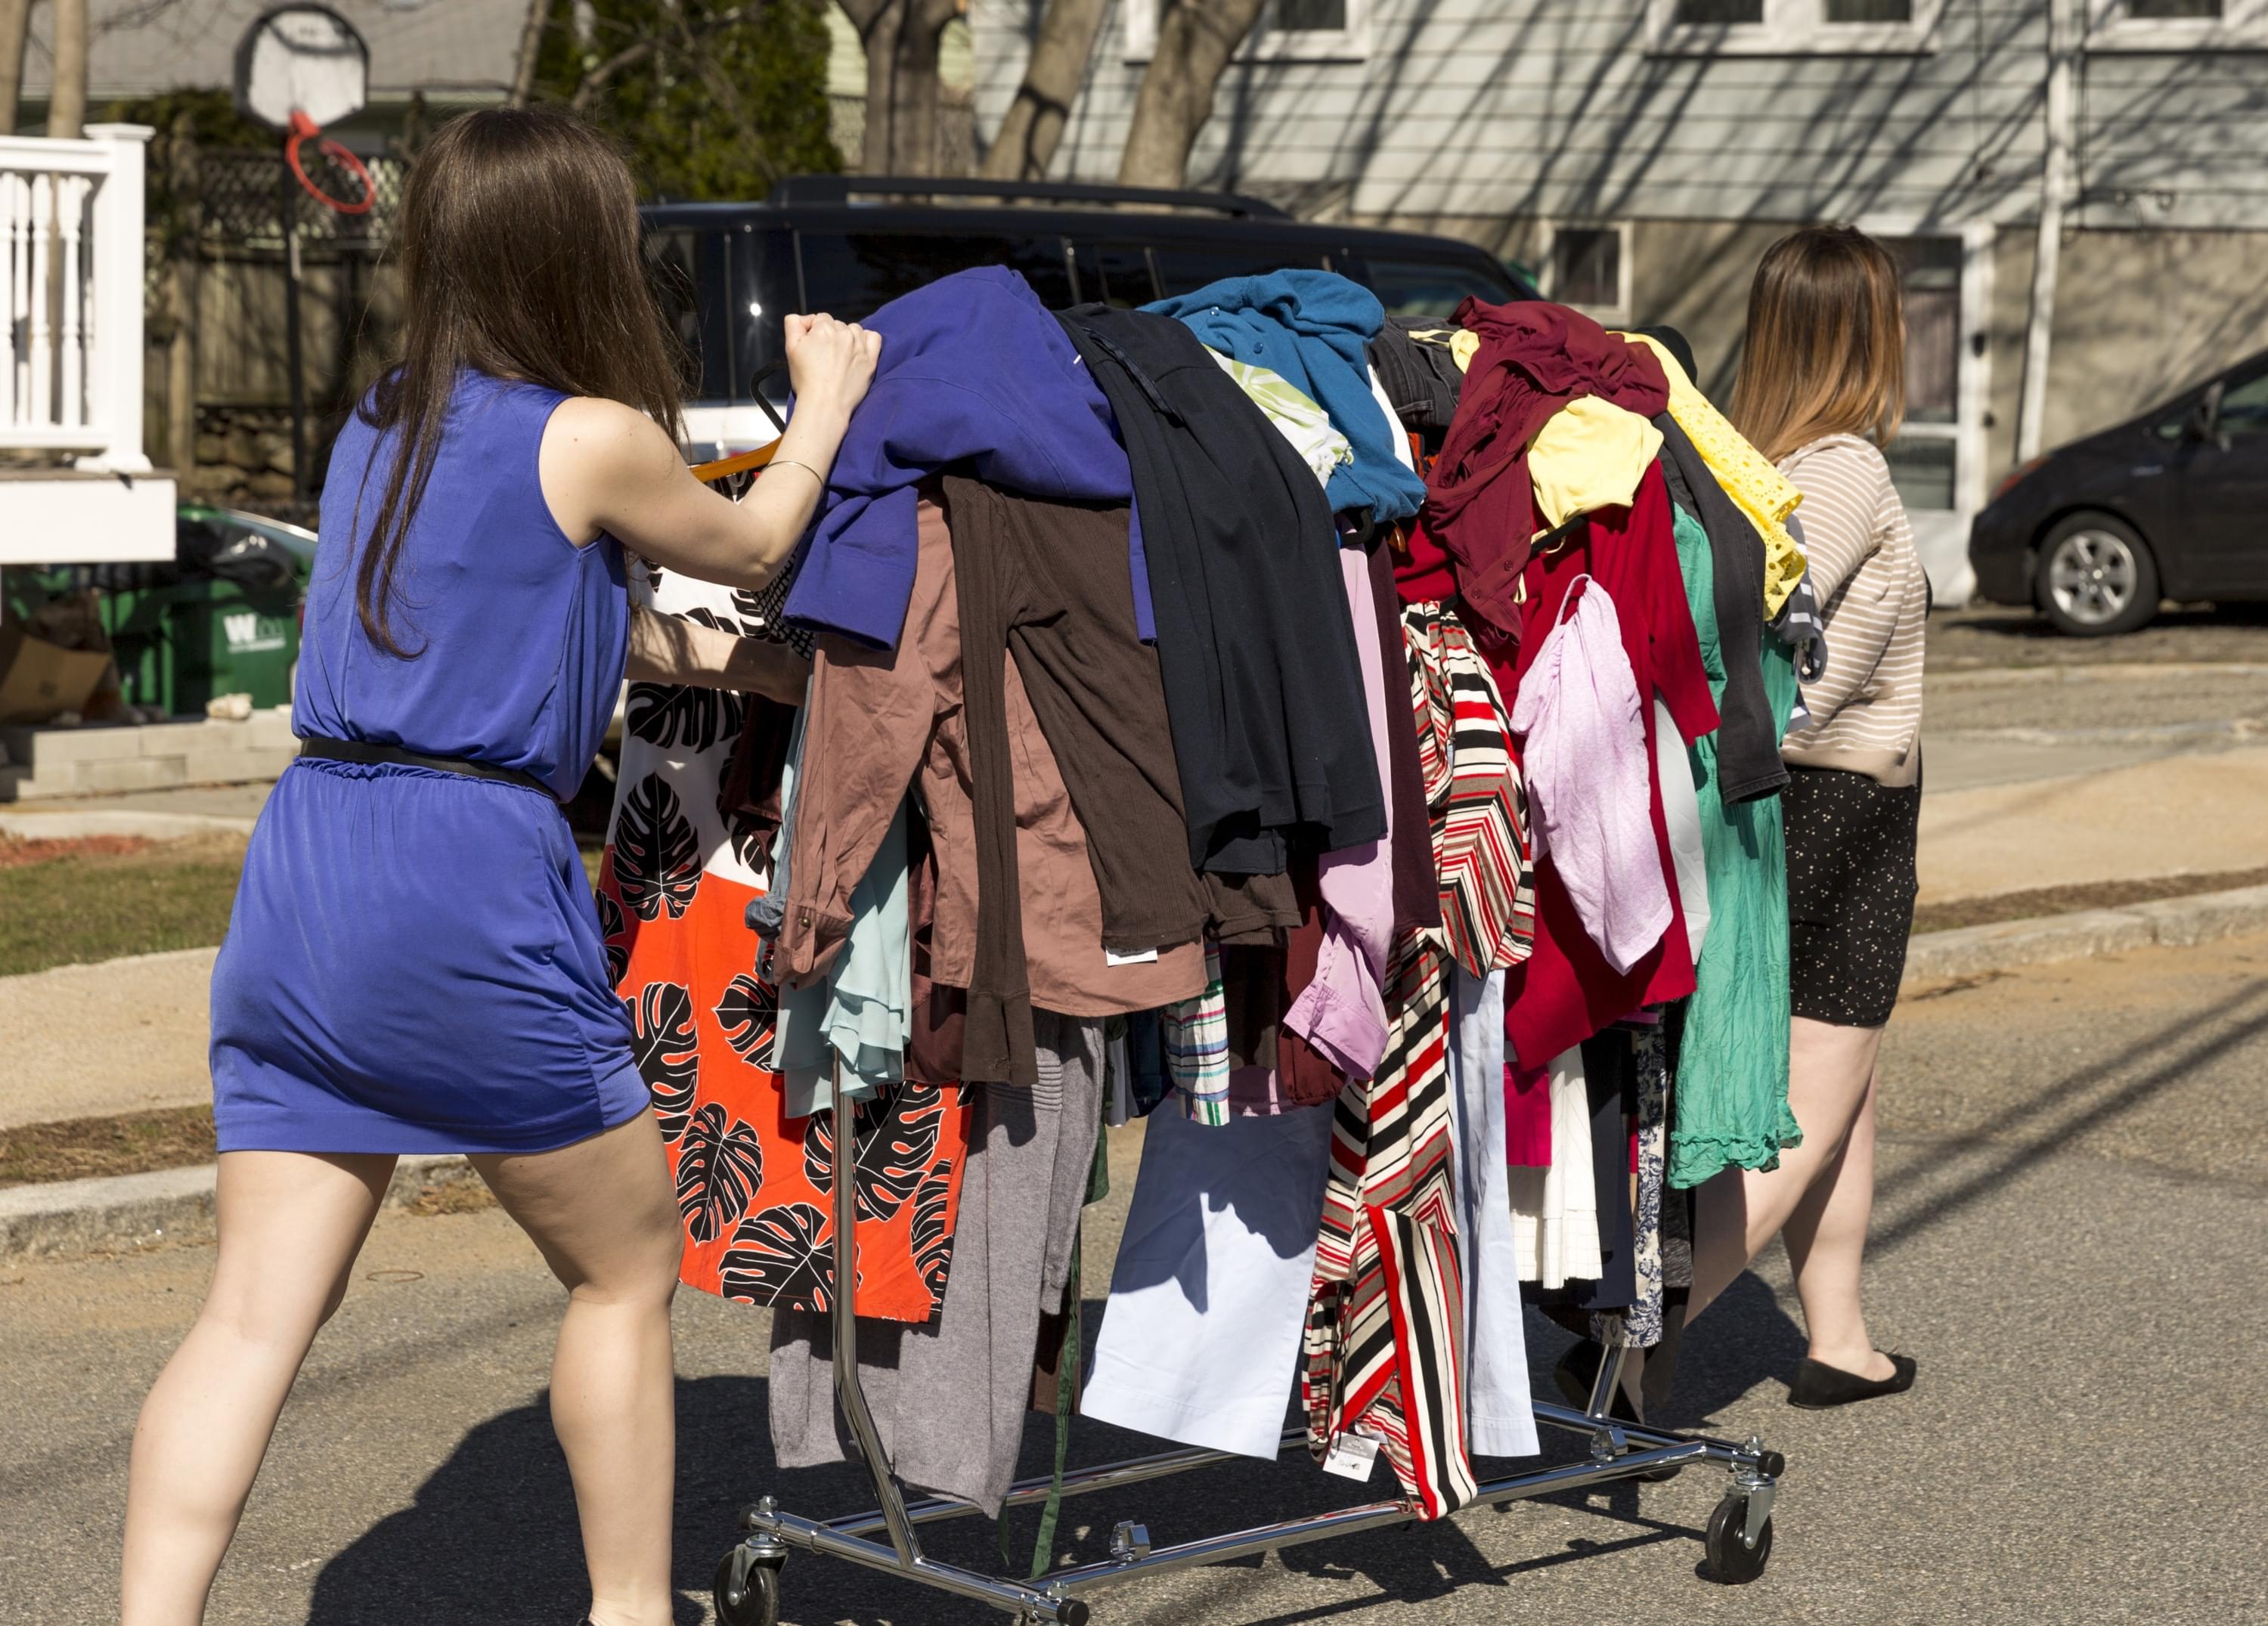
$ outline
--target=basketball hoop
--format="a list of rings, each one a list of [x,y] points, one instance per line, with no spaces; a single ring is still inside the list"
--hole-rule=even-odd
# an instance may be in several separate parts
[[[303,113],[294,112],[285,157],[294,176],[311,196],[342,215],[356,216],[369,212],[374,200],[374,188],[367,169],[355,154],[340,143],[322,135],[320,129]],[[318,151],[360,180],[362,196],[351,202],[333,198],[306,175],[300,156],[301,143],[311,137],[318,140]]]
[[[293,496],[303,500],[310,494],[308,418],[300,312],[302,279],[301,236],[292,183],[341,215],[361,215],[371,210],[375,195],[367,169],[344,146],[321,135],[321,126],[354,116],[367,102],[369,48],[351,23],[327,5],[278,5],[255,18],[239,41],[234,63],[234,100],[239,112],[285,136],[278,173],[277,221],[284,247],[285,350],[291,427]],[[312,136],[321,157],[360,177],[362,195],[358,201],[346,202],[330,196],[308,178],[301,155],[302,145]]]
[[[369,69],[368,48],[354,26],[337,12],[322,5],[284,5],[271,9],[254,20],[239,43],[235,62],[235,99],[240,112],[285,136],[284,158],[291,173],[310,195],[338,213],[355,216],[369,211],[375,197],[366,166],[343,145],[322,135],[322,127],[355,115],[366,102]],[[343,201],[329,195],[308,177],[301,154],[302,144],[312,138],[321,156],[358,179],[361,188],[360,200]]]

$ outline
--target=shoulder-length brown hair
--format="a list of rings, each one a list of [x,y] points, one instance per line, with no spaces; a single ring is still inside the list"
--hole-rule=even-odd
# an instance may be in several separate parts
[[[1761,261],[1751,287],[1743,351],[1732,402],[1731,421],[1756,448],[1774,462],[1824,435],[1850,432],[1886,446],[1897,434],[1904,407],[1904,335],[1899,269],[1890,254],[1877,240],[1850,226],[1815,226],[1800,229],[1775,243]]]
[[[609,398],[643,410],[681,440],[686,360],[655,299],[644,267],[634,179],[620,151],[582,121],[559,109],[533,108],[474,111],[441,127],[412,168],[402,203],[399,238],[404,320],[397,356],[360,411],[367,423],[397,435],[376,522],[357,566],[357,606],[365,633],[385,651],[404,656],[392,624],[398,557],[432,472],[456,379],[463,369],[578,395]]]

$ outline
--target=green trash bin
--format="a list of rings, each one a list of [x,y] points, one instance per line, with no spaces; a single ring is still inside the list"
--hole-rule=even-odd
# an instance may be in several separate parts
[[[244,692],[256,710],[289,703],[299,644],[301,604],[316,539],[304,529],[239,511],[185,504],[179,511],[177,555],[172,562],[71,566],[9,573],[8,595],[16,614],[26,614],[47,599],[91,588],[99,592],[103,624],[112,642],[124,701],[174,715],[200,716],[215,695]]]
[[[255,710],[284,703],[291,698],[291,676],[298,649],[298,594],[296,588],[260,590],[218,579],[192,579],[168,585],[113,592],[105,600],[105,614],[127,702],[161,708],[169,715],[202,715],[210,699],[230,693],[247,693]]]

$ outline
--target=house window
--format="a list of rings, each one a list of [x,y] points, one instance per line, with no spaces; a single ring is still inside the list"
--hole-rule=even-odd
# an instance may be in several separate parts
[[[1369,11],[1373,0],[1270,0],[1241,49],[1251,59],[1304,61],[1363,61],[1369,55]],[[1160,13],[1176,0],[1124,0],[1124,55],[1129,61],[1146,62],[1154,52]],[[1198,4],[1201,0],[1177,0],[1181,4]]]
[[[2091,50],[2173,52],[2238,48],[2268,48],[2268,0],[2088,0],[2087,47]]]
[[[1681,55],[1920,54],[1933,49],[1931,35],[1944,0],[1650,0],[1653,48],[1658,53]]]
[[[1631,305],[1629,232],[1625,224],[1558,223],[1550,227],[1545,262],[1545,295],[1553,300],[1579,308],[1603,321],[1627,320]]]

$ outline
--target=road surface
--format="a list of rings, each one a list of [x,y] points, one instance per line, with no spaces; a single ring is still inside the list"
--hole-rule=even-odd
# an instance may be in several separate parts
[[[1361,1622],[1384,1626],[1617,1619],[1787,1622],[2227,1622],[2263,1620],[2268,1570],[2256,1501],[2268,1474],[2268,1341],[2259,1335],[2263,1255],[2268,1255],[2268,938],[2070,964],[1916,990],[1892,1026],[1870,1303],[1879,1339],[1921,1359],[1913,1394],[1842,1413],[1798,1413],[1782,1402],[1802,1342],[1776,1249],[1692,1333],[1677,1419],[1763,1437],[1788,1455],[1771,1569],[1745,1590],[1697,1579],[1699,1531],[1721,1488],[1712,1473],[1362,1536],[1104,1594],[1095,1617],[1108,1626]],[[582,1597],[564,1472],[541,1406],[543,1368],[558,1297],[529,1247],[495,1211],[383,1221],[343,1310],[314,1352],[215,1597],[215,1622],[328,1626],[574,1622]],[[114,1622],[114,1563],[128,1442],[139,1396],[194,1313],[211,1255],[186,1247],[117,1259],[11,1266],[0,1276],[0,1356],[9,1431],[0,1494],[0,1617],[51,1626]],[[793,1509],[829,1514],[865,1505],[853,1473],[771,1471],[764,1422],[762,1316],[689,1292],[680,1298],[682,1622],[704,1621],[706,1580],[747,1498],[772,1489]],[[1160,1543],[1354,1500],[1360,1493],[1296,1461],[1212,1470],[1070,1505],[1061,1553],[1093,1560],[1118,1518],[1141,1519]],[[936,1626],[1004,1618],[827,1561],[799,1556],[785,1571],[790,1622]],[[937,1527],[939,1556],[982,1562],[988,1527]],[[1073,1450],[1089,1461],[1141,1448],[1131,1438],[1083,1424]],[[1114,1248],[1132,1161],[1122,1156],[1094,1251]],[[1536,1328],[1530,1354],[1544,1373],[1562,1335]]]

